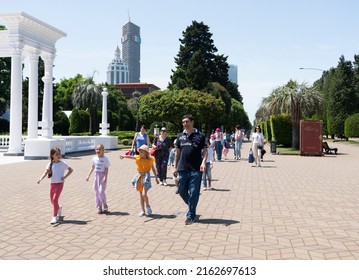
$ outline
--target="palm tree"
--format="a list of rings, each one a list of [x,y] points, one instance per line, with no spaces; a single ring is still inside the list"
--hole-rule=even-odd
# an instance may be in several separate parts
[[[297,149],[299,148],[299,128],[300,120],[304,117],[309,117],[310,112],[321,107],[323,102],[323,98],[319,91],[314,87],[308,87],[306,83],[298,84],[298,82],[290,80],[286,85],[274,89],[272,93],[269,97],[264,100],[266,106],[271,115],[275,115],[285,113],[289,114],[291,116],[292,130],[292,148]]]
[[[77,85],[74,90],[72,97],[72,101],[74,106],[78,108],[88,110],[90,117],[90,130],[92,136],[98,131],[97,122],[97,111],[101,106],[101,99],[102,101],[101,92],[102,88],[94,83],[93,76],[88,78],[83,78]]]
[[[135,114],[136,116],[136,126],[135,131],[137,132],[139,129],[139,116],[140,100],[142,93],[138,91],[134,91],[132,94],[132,98],[128,100],[128,107],[134,116]]]

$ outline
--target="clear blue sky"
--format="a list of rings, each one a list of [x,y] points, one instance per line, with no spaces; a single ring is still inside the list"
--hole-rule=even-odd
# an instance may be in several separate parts
[[[96,71],[95,78],[96,82],[105,82],[107,66],[113,58],[117,43],[121,47],[120,40],[122,33],[122,26],[128,22],[128,10],[132,22],[141,27],[141,82],[153,83],[163,89],[167,86],[171,72],[175,67],[174,58],[179,50],[179,40],[187,26],[191,25],[192,20],[202,21],[209,26],[219,54],[228,56],[228,63],[238,65],[239,88],[244,100],[244,106],[252,122],[262,98],[268,96],[273,89],[286,83],[291,79],[311,84],[321,76],[321,72],[312,70],[299,70],[300,67],[327,69],[336,66],[340,56],[344,55],[346,59],[352,61],[355,54],[359,54],[358,21],[359,1],[353,0],[227,0],[220,1],[200,0],[183,0],[179,1],[159,0],[131,0],[125,1],[113,0],[91,1],[78,0],[44,1],[13,0],[9,1],[1,0],[1,12],[12,12],[23,11],[67,33],[67,37],[60,39],[57,44],[57,56],[55,60],[54,76],[58,82],[62,78],[70,78],[79,73],[86,77],[91,75]]]

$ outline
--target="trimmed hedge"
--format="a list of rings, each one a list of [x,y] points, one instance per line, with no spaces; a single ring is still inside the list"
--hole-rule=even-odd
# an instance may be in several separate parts
[[[344,133],[346,137],[359,137],[359,113],[357,113],[350,116],[345,120],[344,129]]]
[[[260,126],[263,134],[266,140],[271,141],[272,139],[272,134],[270,121],[268,120],[269,121],[262,122]]]
[[[78,134],[80,133],[89,132],[89,123],[90,117],[88,112],[84,110],[80,110],[76,108],[74,108],[70,116],[69,123],[70,121],[69,134],[72,135]]]
[[[54,116],[54,126],[53,130],[54,134],[64,135],[68,135],[69,133],[69,129],[70,123],[68,118],[64,112],[60,111],[58,111]]]
[[[0,133],[4,133],[8,134],[9,132],[9,124],[10,124],[8,120],[4,119],[1,119],[0,117]]]
[[[286,114],[281,114],[283,115],[275,115],[277,116],[271,115],[270,118],[271,126],[272,138],[272,142],[274,139],[277,143],[277,145],[282,145],[285,147],[291,147],[292,143],[292,127],[291,120],[290,116]]]

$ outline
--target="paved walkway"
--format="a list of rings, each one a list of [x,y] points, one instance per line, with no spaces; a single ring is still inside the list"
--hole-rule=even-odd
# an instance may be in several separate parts
[[[63,206],[64,221],[54,226],[49,224],[52,208],[49,199],[49,183],[46,178],[39,186],[36,182],[47,164],[47,160],[25,161],[0,165],[1,190],[0,203],[0,259],[137,259],[258,259],[359,259],[359,174],[358,170],[359,148],[341,143],[330,143],[339,149],[339,154],[320,157],[281,156],[266,154],[262,168],[253,167],[244,158],[241,162],[230,160],[214,163],[213,174],[213,191],[202,191],[198,209],[198,221],[189,227],[184,225],[186,206],[174,191],[174,185],[166,187],[155,185],[148,194],[154,213],[153,217],[138,217],[139,208],[139,197],[129,183],[135,171],[134,161],[117,159],[120,151],[111,151],[106,154],[111,162],[107,195],[111,213],[107,215],[98,215],[94,206],[94,198],[90,182],[85,181],[93,153],[68,156],[65,160],[75,171],[67,180],[60,201]],[[242,152],[246,159],[249,143],[245,143]]]

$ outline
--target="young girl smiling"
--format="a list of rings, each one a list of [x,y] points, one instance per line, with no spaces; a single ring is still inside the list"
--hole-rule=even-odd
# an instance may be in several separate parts
[[[140,199],[141,211],[138,216],[145,216],[145,205],[147,209],[147,215],[150,216],[152,215],[152,209],[149,203],[149,199],[147,193],[151,186],[150,173],[151,168],[156,178],[156,182],[158,185],[159,181],[157,177],[157,172],[154,164],[155,162],[155,157],[150,156],[149,149],[147,145],[143,145],[138,148],[139,155],[132,156],[130,155],[119,155],[120,159],[129,158],[127,159],[132,159],[136,160],[137,173],[131,181],[134,188],[140,193]]]

